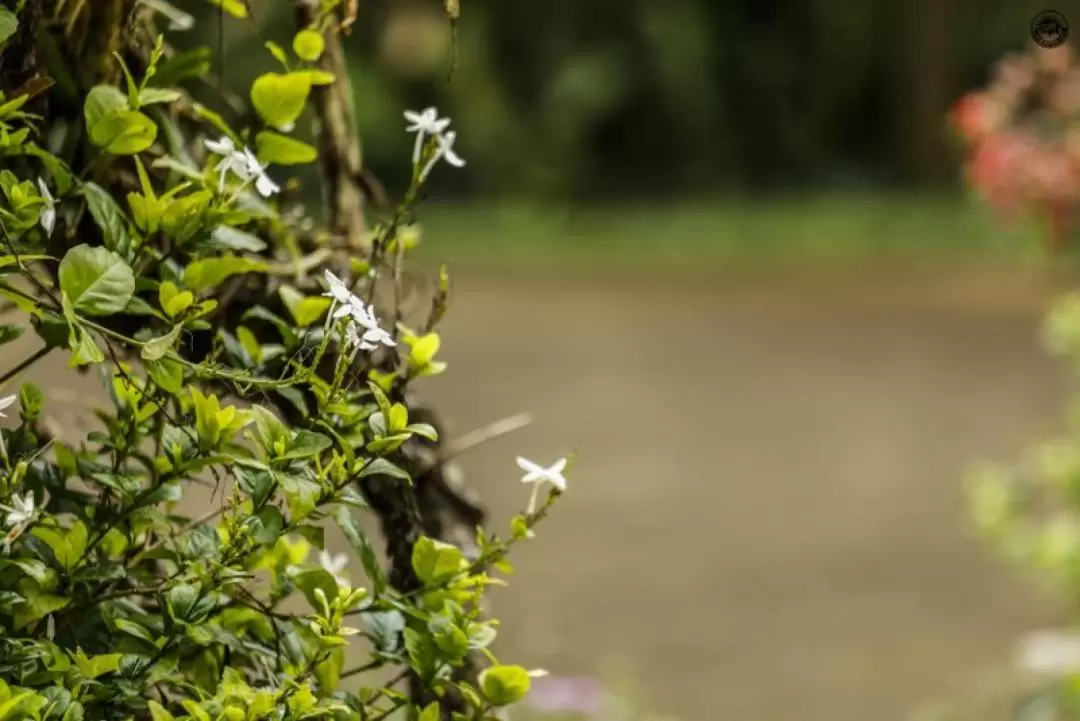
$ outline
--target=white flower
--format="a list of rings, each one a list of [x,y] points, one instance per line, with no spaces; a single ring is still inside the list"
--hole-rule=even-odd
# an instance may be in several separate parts
[[[226,178],[230,171],[246,182],[255,181],[257,191],[264,197],[268,197],[280,191],[280,187],[265,173],[265,167],[261,165],[253,152],[247,146],[241,151],[237,149],[231,138],[224,136],[216,141],[204,141],[205,146],[212,152],[222,156],[222,160],[218,163],[219,181],[218,192],[224,192]]]
[[[56,216],[55,201],[44,181],[39,177],[37,181],[41,197],[44,202],[44,206],[39,217],[39,222],[48,237],[51,235],[55,226]]]
[[[353,306],[352,318],[355,324],[365,329],[365,332],[360,339],[360,346],[362,350],[370,350],[382,344],[392,348],[397,345],[390,334],[379,326],[379,320],[374,313],[374,306],[367,307],[361,301],[358,306]]]
[[[333,319],[334,321],[350,313],[355,296],[351,292],[347,284],[329,270],[324,270],[324,276],[328,284],[328,290],[321,295],[331,298],[331,303],[327,317],[327,327]]]
[[[13,394],[0,398],[0,416],[5,418],[8,416],[2,412],[15,404],[17,400],[17,396]]]
[[[389,347],[395,347],[396,343],[388,332],[377,326],[365,330],[361,334],[360,327],[356,324],[350,324],[347,329],[347,341],[350,346],[362,351],[368,351],[376,349],[381,343]]]
[[[204,143],[207,149],[216,154],[223,156],[218,165],[219,181],[218,188],[219,194],[224,192],[227,175],[231,171],[243,177],[246,170],[246,158],[242,153],[238,152],[232,140],[227,136],[222,136],[218,141],[205,140]]]
[[[374,313],[374,307],[367,306],[362,300],[352,293],[344,282],[330,271],[323,272],[329,288],[322,296],[332,298],[327,320],[327,326],[343,318],[347,318],[346,335],[346,344],[355,350],[369,351],[377,348],[380,344],[392,347],[397,345],[390,334],[379,326],[379,322]]]
[[[412,111],[405,111],[404,116],[409,123],[406,128],[406,132],[417,132],[412,161],[414,166],[419,163],[425,136],[439,136],[444,132],[451,122],[449,118],[439,118],[438,112],[435,107],[429,107],[420,112]]]
[[[347,565],[348,559],[346,555],[342,554],[331,555],[327,551],[323,550],[319,556],[320,565],[332,576],[339,585],[348,585],[348,581],[342,572]]]
[[[440,159],[444,159],[447,163],[458,168],[463,167],[466,163],[464,159],[454,151],[453,147],[456,141],[457,135],[455,131],[449,131],[445,133],[437,136],[437,147],[436,151],[424,168],[419,177],[420,182],[423,182]]]
[[[55,639],[55,622],[53,614],[49,614],[46,619],[46,627],[45,634],[47,639],[51,641]]]
[[[229,157],[236,153],[236,148],[231,138],[227,136],[222,136],[218,141],[205,140],[204,143],[207,149],[216,154]]]
[[[5,525],[10,528],[24,523],[34,517],[36,511],[33,493],[28,491],[21,499],[18,494],[12,495],[12,507],[8,507],[0,505],[0,508],[9,512],[5,520]]]
[[[567,464],[567,458],[561,458],[549,467],[545,468],[534,462],[522,457],[517,457],[517,465],[527,473],[520,479],[524,483],[534,483],[539,485],[544,482],[549,482],[560,491],[565,491],[568,483],[562,474]]]
[[[244,154],[248,172],[255,178],[256,188],[259,194],[266,198],[280,192],[280,188],[265,172],[265,166],[261,165],[257,158],[249,148],[244,148]]]

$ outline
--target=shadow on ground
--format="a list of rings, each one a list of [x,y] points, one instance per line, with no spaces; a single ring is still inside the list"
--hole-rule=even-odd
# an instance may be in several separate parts
[[[959,477],[966,463],[980,457],[1008,458],[1033,436],[1054,429],[1065,374],[1038,347],[1036,331],[1045,292],[1010,275],[926,276],[844,281],[829,277],[756,284],[622,281],[596,287],[585,282],[463,278],[444,329],[443,355],[451,370],[427,386],[456,435],[524,410],[536,412],[534,425],[471,451],[461,461],[500,523],[527,499],[512,458],[520,453],[544,462],[575,448],[580,452],[569,491],[535,542],[517,556],[518,573],[495,600],[504,624],[498,649],[507,657],[563,675],[602,673],[612,663],[633,674],[655,706],[689,721],[712,719],[788,721],[900,719],[924,701],[965,691],[1005,665],[1017,633],[1053,620],[1050,606],[996,565],[965,535]],[[61,357],[50,357],[29,376],[53,392],[63,388],[82,395],[97,382],[67,373]]]

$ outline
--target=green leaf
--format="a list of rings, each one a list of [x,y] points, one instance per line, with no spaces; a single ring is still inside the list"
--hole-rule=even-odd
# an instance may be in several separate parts
[[[145,360],[150,361],[157,361],[163,358],[174,346],[182,330],[182,325],[176,325],[165,335],[154,339],[143,344],[141,353],[141,357]]]
[[[167,359],[148,362],[146,366],[148,373],[153,381],[164,390],[174,394],[180,393],[183,387],[183,366],[178,362]]]
[[[161,103],[170,103],[174,102],[180,98],[181,94],[177,91],[171,89],[156,87],[145,87],[138,93],[139,104],[142,106]]]
[[[14,35],[18,28],[18,21],[16,15],[6,8],[0,6],[0,45]]]
[[[170,611],[173,617],[179,620],[187,621],[195,605],[199,599],[200,593],[199,587],[191,584],[180,584],[170,589],[167,595],[167,600]]]
[[[147,642],[152,645],[155,645],[155,639],[148,629],[132,621],[125,619],[115,619],[113,623],[118,631],[129,635]]]
[[[58,563],[65,569],[69,569],[73,566],[77,559],[73,557],[70,545],[65,535],[58,529],[41,526],[38,526],[32,529],[31,534],[45,542],[53,552]]]
[[[373,590],[376,595],[381,595],[387,586],[387,580],[384,572],[378,561],[376,553],[348,507],[339,504],[335,510],[335,520],[342,531],[347,541],[360,558],[367,574],[373,585]]]
[[[436,654],[430,638],[412,628],[404,628],[403,637],[407,653],[411,664],[421,678],[427,680],[434,673],[436,661]]]
[[[90,138],[93,143],[107,152],[117,155],[132,155],[144,151],[152,145],[156,138],[158,129],[152,120],[142,112],[131,110],[121,110],[103,116],[90,130]]]
[[[147,701],[151,716],[151,721],[175,721],[175,717],[157,702],[152,700]]]
[[[125,308],[135,291],[135,279],[132,270],[116,253],[101,247],[92,247],[84,244],[72,248],[60,262],[58,275],[61,290],[68,296],[74,310],[88,315],[101,316],[118,313]]]
[[[271,131],[262,131],[256,137],[257,156],[262,164],[291,165],[307,164],[314,162],[317,157],[317,152],[314,147],[296,139]]]
[[[296,55],[303,60],[310,62],[316,62],[324,51],[325,44],[322,35],[318,31],[311,29],[305,29],[296,34],[293,40],[293,49]]]
[[[117,671],[123,655],[118,653],[100,655],[89,657],[80,649],[75,654],[70,654],[80,672],[88,679],[93,680],[105,674]]]
[[[433,701],[422,710],[418,718],[418,721],[440,721],[441,717],[440,705],[438,701]]]
[[[76,367],[91,364],[98,364],[104,362],[105,357],[103,352],[91,335],[80,328],[76,333],[76,340],[72,347],[73,353],[68,365],[70,367]]]
[[[16,628],[24,628],[56,611],[63,609],[71,603],[72,599],[52,594],[37,594],[29,597],[25,603],[18,606],[13,618]]]
[[[425,536],[419,539],[414,546],[411,560],[413,569],[419,580],[427,586],[433,586],[441,584],[466,570],[469,564],[461,550],[456,546],[429,538]]]
[[[369,460],[357,474],[357,480],[373,475],[384,475],[388,476],[409,482],[412,480],[407,471],[387,460],[380,458]]]
[[[253,106],[263,120],[273,127],[286,132],[290,130],[303,111],[311,88],[311,79],[304,73],[267,73],[258,77],[253,84],[250,93]]]
[[[23,708],[35,697],[34,691],[23,691],[0,703],[0,721],[15,721],[24,718]]]
[[[210,4],[217,6],[221,8],[232,16],[241,19],[248,17],[248,9],[246,3],[242,0],[209,0]]]
[[[268,41],[264,44],[266,48],[275,59],[287,70],[289,69],[289,63],[287,55],[280,45],[272,41]]]
[[[127,97],[118,89],[112,86],[99,85],[92,88],[87,95],[84,105],[84,118],[87,129],[92,135],[94,127],[107,116],[117,112],[129,110]]]
[[[331,439],[318,433],[301,429],[296,434],[289,445],[289,450],[280,458],[285,459],[300,459],[314,456],[324,451],[332,445]]]
[[[266,249],[266,243],[256,236],[226,225],[220,225],[212,232],[209,244],[215,247],[223,249],[257,253]]]
[[[134,246],[132,238],[129,233],[126,220],[121,209],[108,192],[93,182],[86,182],[82,188],[82,193],[86,199],[91,214],[96,224],[101,231],[105,247],[117,253],[123,257],[129,257]]]
[[[394,434],[404,430],[408,424],[408,413],[407,408],[402,404],[396,403],[391,406],[390,411],[386,419],[388,425],[388,429],[391,434]]]
[[[22,414],[27,420],[33,422],[39,418],[43,409],[44,401],[44,396],[40,388],[32,383],[25,383],[20,390],[19,397]]]
[[[320,693],[328,695],[337,690],[340,680],[345,658],[345,647],[338,647],[331,650],[324,661],[320,662],[315,669],[315,675],[319,685]]]
[[[196,48],[179,53],[161,62],[150,82],[155,86],[164,87],[175,85],[178,81],[188,78],[196,78],[204,76],[210,72],[212,65],[212,50],[206,46],[201,46]]]
[[[265,262],[244,257],[227,255],[221,257],[198,260],[188,265],[184,272],[184,285],[189,289],[197,293],[202,292],[220,285],[226,279],[237,274],[251,272],[265,272],[268,266]]]
[[[433,332],[425,335],[413,341],[410,354],[410,358],[416,366],[424,366],[430,363],[438,351],[441,343],[439,335]]]
[[[522,700],[527,694],[531,685],[531,680],[525,668],[514,665],[496,665],[484,670],[479,676],[479,683],[482,692],[487,701],[496,706],[506,706]]]

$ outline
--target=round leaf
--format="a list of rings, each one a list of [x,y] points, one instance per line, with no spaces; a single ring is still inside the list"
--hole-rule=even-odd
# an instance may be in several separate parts
[[[509,665],[497,665],[484,670],[479,677],[480,686],[485,698],[495,706],[506,706],[517,702],[524,698],[531,686],[531,680],[526,669],[522,667]]]
[[[306,29],[299,32],[293,39],[293,49],[297,56],[306,61],[313,62],[319,59],[323,52],[324,48],[324,41],[322,35],[317,31],[310,29]]]
[[[74,310],[87,315],[102,316],[121,312],[127,305],[135,292],[135,279],[131,268],[116,254],[102,247],[93,247],[83,244],[71,249],[61,261],[59,268],[59,280],[61,289],[68,297]]]

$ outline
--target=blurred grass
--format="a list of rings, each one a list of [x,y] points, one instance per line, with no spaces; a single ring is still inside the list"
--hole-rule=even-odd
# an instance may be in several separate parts
[[[735,265],[800,265],[817,262],[933,261],[1029,263],[1043,257],[1038,223],[1032,218],[1005,225],[984,204],[957,196],[929,197],[838,194],[767,199],[728,199],[664,205],[635,204],[565,208],[503,203],[485,207],[422,205],[419,220],[425,232],[417,257],[424,262],[445,262],[498,270],[607,269],[644,270],[688,270]]]

